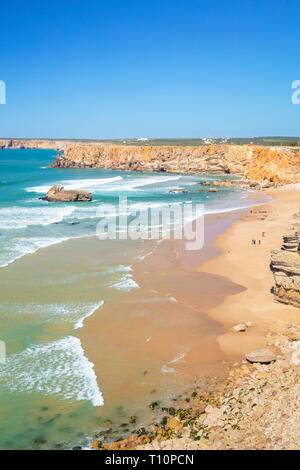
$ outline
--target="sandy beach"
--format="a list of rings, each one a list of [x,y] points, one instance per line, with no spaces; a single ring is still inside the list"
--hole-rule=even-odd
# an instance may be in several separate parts
[[[223,302],[208,312],[211,317],[224,325],[226,333],[218,336],[217,341],[228,360],[241,360],[249,350],[261,348],[266,346],[265,334],[271,329],[283,327],[285,324],[299,321],[299,311],[295,307],[275,302],[270,291],[274,283],[273,275],[270,269],[270,250],[281,247],[283,234],[291,225],[299,221],[292,215],[299,213],[300,187],[295,185],[270,189],[266,193],[274,200],[270,203],[262,206],[252,208],[251,213],[247,214],[237,223],[233,223],[226,233],[218,237],[216,244],[222,251],[221,255],[199,266],[198,271],[205,273],[211,273],[229,277],[231,281],[244,286],[245,290],[234,296],[227,297]],[[252,322],[253,326],[247,330],[246,334],[241,335],[231,331],[231,326],[248,321]],[[256,245],[251,244],[252,239],[256,239]],[[265,238],[261,233],[265,231]],[[261,244],[257,243],[261,240]]]

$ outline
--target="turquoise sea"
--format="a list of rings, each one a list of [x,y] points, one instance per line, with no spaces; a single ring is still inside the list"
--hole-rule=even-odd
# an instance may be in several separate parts
[[[146,211],[150,208],[203,202],[207,214],[249,207],[249,193],[245,190],[232,190],[225,188],[215,193],[201,192],[200,181],[217,178],[208,176],[164,174],[95,169],[53,169],[49,167],[56,153],[52,150],[0,150],[0,339],[6,345],[6,361],[0,364],[0,449],[72,447],[76,445],[86,446],[107,418],[122,422],[125,411],[120,383],[113,405],[106,409],[111,397],[105,395],[107,376],[98,376],[93,363],[87,355],[79,334],[88,318],[106,306],[113,306],[124,297],[140,290],[133,276],[132,266],[151,252],[153,242],[145,240],[125,240],[121,242],[105,241],[100,242],[95,237],[98,220],[97,209],[103,203],[117,206],[119,196],[128,196],[131,211]],[[93,201],[86,203],[50,203],[40,199],[52,185],[59,183],[68,188],[87,189],[93,193]],[[99,349],[106,348],[106,359],[109,364],[110,354],[116,357],[113,367],[118,368],[117,352],[109,352],[110,344],[98,344]],[[171,189],[187,189],[188,193],[170,193]],[[140,292],[143,298],[151,299],[152,292]],[[117,231],[125,228],[117,226]]]

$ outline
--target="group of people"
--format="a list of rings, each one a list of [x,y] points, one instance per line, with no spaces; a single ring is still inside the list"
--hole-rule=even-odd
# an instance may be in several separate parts
[[[252,239],[252,240],[251,244],[254,245],[256,245],[256,239]],[[262,232],[261,236],[263,237],[261,238],[265,238],[266,234],[266,232]],[[258,242],[259,245],[261,245],[261,239],[259,239]]]

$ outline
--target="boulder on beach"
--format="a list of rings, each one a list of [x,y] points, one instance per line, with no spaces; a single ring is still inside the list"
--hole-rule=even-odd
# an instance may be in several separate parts
[[[233,330],[237,332],[242,332],[246,331],[246,325],[244,324],[237,324],[239,325],[235,325],[232,327],[232,331]]]
[[[45,199],[50,202],[64,202],[85,201],[92,201],[92,194],[85,190],[65,190],[63,186],[57,184],[50,188],[46,195]]]
[[[255,363],[262,363],[262,364],[271,362],[276,361],[276,355],[271,351],[267,349],[259,349],[261,350],[256,350],[251,352],[247,354],[246,358],[248,362]]]

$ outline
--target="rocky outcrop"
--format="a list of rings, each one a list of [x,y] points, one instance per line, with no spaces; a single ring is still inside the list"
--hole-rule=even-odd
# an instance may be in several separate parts
[[[149,172],[189,173],[192,174],[244,174],[247,165],[250,159],[249,147],[245,146],[227,145],[214,145],[193,147],[189,146],[146,146],[102,145],[67,145],[63,156],[57,156],[53,162],[51,167],[66,168],[102,168],[124,170],[131,170]]]
[[[283,185],[284,184],[300,182],[300,154],[299,150],[291,147],[268,147],[256,146],[251,148],[251,158],[245,172],[245,177],[250,180]]]
[[[281,250],[272,250],[271,255],[271,262],[270,267],[273,272],[275,281],[274,295],[276,300],[283,303],[293,305],[300,308],[300,231],[296,230],[292,230],[292,231],[283,235],[283,244]]]
[[[50,202],[64,202],[87,201],[92,201],[92,194],[84,190],[65,190],[63,186],[59,185],[54,185],[47,193],[45,199]]]

